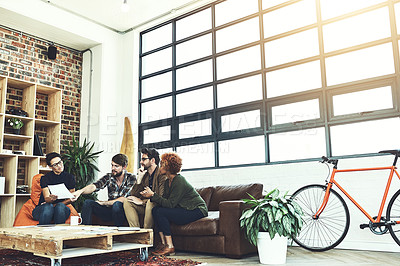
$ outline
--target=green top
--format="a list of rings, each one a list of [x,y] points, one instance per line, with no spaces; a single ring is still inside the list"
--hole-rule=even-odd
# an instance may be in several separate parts
[[[173,178],[171,185],[169,183],[169,179],[165,180],[164,188],[164,192],[163,197],[155,193],[151,199],[151,201],[156,203],[163,207],[172,208],[179,207],[188,210],[193,210],[199,208],[206,217],[208,214],[208,210],[205,202],[193,187],[187,181],[184,177],[179,174]]]

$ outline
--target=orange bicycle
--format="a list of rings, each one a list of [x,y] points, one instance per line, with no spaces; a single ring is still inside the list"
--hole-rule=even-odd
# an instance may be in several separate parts
[[[394,154],[395,158],[392,166],[386,167],[347,169],[337,170],[338,160],[322,157],[321,163],[329,164],[333,165],[333,170],[325,185],[314,184],[305,186],[299,189],[290,197],[302,207],[304,214],[304,223],[299,235],[293,239],[300,246],[313,251],[325,251],[333,248],[343,241],[349,229],[350,217],[348,208],[344,200],[336,191],[331,188],[335,185],[350,201],[354,203],[359,210],[368,218],[369,223],[360,225],[360,229],[369,228],[374,234],[381,235],[389,231],[395,242],[400,246],[400,190],[395,193],[389,202],[386,213],[386,217],[382,215],[385,204],[394,174],[400,179],[400,175],[396,169],[396,164],[400,154],[400,150],[385,150],[378,153]],[[379,210],[378,215],[373,217],[364,210],[335,179],[335,174],[346,172],[375,171],[378,170],[390,170],[390,172]]]

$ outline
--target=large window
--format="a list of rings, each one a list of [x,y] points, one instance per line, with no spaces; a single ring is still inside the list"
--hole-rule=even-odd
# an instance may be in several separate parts
[[[140,54],[139,145],[158,148],[161,152],[175,150],[183,157],[183,169],[197,169],[227,167],[235,165],[252,165],[315,159],[323,155],[332,156],[352,156],[373,154],[384,149],[395,149],[400,147],[400,139],[396,134],[400,128],[400,87],[398,83],[400,79],[400,1],[364,0],[225,0],[212,3],[194,11],[141,32]]]

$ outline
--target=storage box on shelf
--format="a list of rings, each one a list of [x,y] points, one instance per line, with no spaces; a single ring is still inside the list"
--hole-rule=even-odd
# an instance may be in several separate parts
[[[0,129],[0,176],[5,176],[5,193],[0,195],[0,227],[11,227],[20,208],[29,197],[32,177],[38,173],[46,173],[50,171],[45,162],[45,157],[34,154],[34,137],[36,133],[39,137],[40,142],[44,154],[53,151],[60,152],[61,115],[62,95],[62,90],[42,85],[6,77],[0,76],[0,125],[3,125]],[[11,118],[20,118],[24,124],[19,134],[12,131],[7,122]],[[28,113],[25,117],[7,113],[11,109],[20,109]],[[17,185],[28,185],[26,193],[17,193]]]

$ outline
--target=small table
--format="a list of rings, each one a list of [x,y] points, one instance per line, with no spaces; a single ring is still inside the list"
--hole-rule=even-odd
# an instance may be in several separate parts
[[[34,226],[6,228],[0,228],[0,248],[13,249],[27,252],[31,252],[35,255],[50,258],[51,260],[51,265],[61,265],[61,259],[119,251],[135,249],[140,249],[140,259],[143,261],[148,259],[148,247],[153,247],[153,229],[135,229],[124,228],[120,230],[116,227],[77,225],[79,226],[62,225],[52,226]]]

